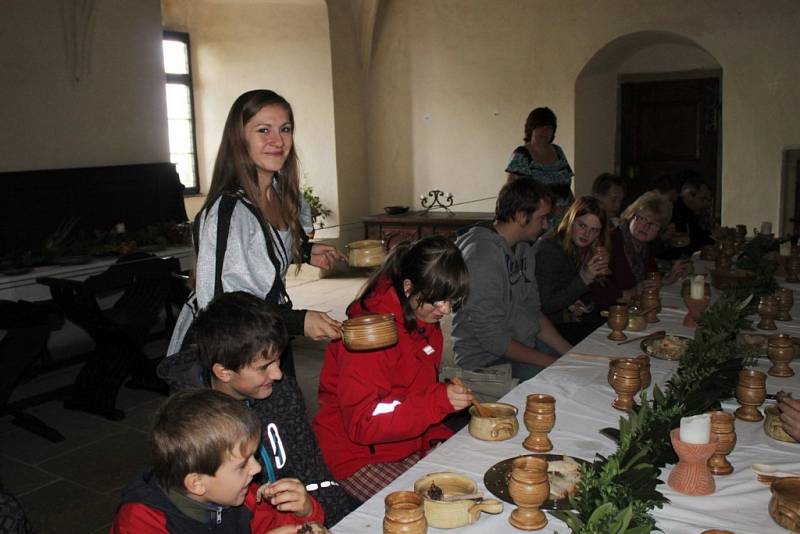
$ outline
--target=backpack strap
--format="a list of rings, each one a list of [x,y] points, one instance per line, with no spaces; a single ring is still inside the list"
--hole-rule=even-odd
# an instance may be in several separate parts
[[[215,297],[223,293],[222,276],[223,267],[232,216],[237,200],[235,196],[224,194],[220,197],[218,209],[217,224],[217,232],[215,262],[215,271],[214,294]]]

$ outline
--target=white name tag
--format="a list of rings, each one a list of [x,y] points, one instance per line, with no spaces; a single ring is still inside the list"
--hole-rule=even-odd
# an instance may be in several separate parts
[[[429,345],[427,345],[422,349],[424,353],[425,352],[426,355],[430,355],[434,353],[435,351],[435,349]]]

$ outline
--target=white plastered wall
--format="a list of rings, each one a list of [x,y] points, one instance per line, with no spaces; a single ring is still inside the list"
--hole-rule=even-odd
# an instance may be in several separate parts
[[[779,218],[782,150],[800,140],[800,103],[796,89],[800,84],[800,65],[794,56],[800,45],[796,24],[800,17],[800,3],[791,0],[706,2],[683,0],[661,3],[630,0],[566,1],[557,4],[541,1],[388,0],[382,4],[368,79],[368,113],[370,208],[374,211],[387,204],[414,203],[419,194],[435,187],[455,192],[457,201],[495,195],[503,180],[503,169],[513,148],[520,143],[525,116],[534,107],[547,104],[560,118],[556,140],[575,161],[575,87],[578,76],[597,51],[618,38],[640,32],[667,32],[681,36],[714,57],[723,72],[722,223],[751,225]],[[577,190],[581,191],[594,176],[578,176]],[[491,201],[468,207],[491,209]]]
[[[311,184],[324,203],[335,212],[326,223],[334,226],[339,218],[330,39],[327,8],[324,0],[281,1],[273,0],[162,0],[163,22],[166,29],[189,32],[191,40],[199,168],[202,192],[207,192],[225,118],[232,103],[243,92],[258,88],[272,89],[282,95],[292,104],[296,121],[295,141],[307,183]],[[186,200],[190,219],[202,205],[203,196]]]

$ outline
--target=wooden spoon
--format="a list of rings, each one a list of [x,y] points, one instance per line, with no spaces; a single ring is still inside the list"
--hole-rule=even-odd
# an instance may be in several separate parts
[[[483,405],[479,402],[473,398],[472,404],[475,408],[478,413],[480,417],[493,417],[494,415],[491,409]],[[453,384],[463,387],[469,391],[469,389],[463,382],[459,377],[453,377],[451,380]]]
[[[642,340],[653,337],[662,335],[666,335],[666,331],[656,331],[651,333],[647,335],[641,336],[623,341],[618,343],[618,345],[622,345],[633,342]]]

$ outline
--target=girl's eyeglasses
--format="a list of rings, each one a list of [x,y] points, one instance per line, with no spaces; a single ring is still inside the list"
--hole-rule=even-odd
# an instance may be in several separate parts
[[[638,214],[634,215],[634,219],[638,220],[644,227],[645,231],[659,231],[661,228],[661,224],[651,221],[641,215]]]
[[[457,299],[452,299],[438,300],[429,303],[437,309],[443,310],[448,304],[452,310],[458,307],[462,304],[463,300],[461,297]]]

